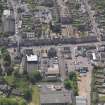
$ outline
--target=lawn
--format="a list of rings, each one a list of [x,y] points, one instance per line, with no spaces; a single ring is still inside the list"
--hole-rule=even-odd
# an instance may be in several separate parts
[[[105,102],[105,96],[100,96],[99,99],[100,100],[98,101]]]
[[[32,91],[32,103],[31,101],[30,105],[40,105],[40,99],[39,101],[40,97],[39,88],[37,86],[33,86],[32,89],[33,93]]]
[[[14,83],[14,76],[5,76],[4,78],[6,82],[10,85],[13,85]]]

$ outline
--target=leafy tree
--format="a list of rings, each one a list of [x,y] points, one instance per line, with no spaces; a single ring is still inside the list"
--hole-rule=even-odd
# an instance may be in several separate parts
[[[75,95],[78,95],[78,90],[77,77],[75,72],[70,72],[69,77],[69,79],[64,81],[64,85],[66,89],[72,89],[73,90]]]
[[[41,75],[39,71],[35,70],[33,70],[33,72],[28,75],[30,76],[28,76],[30,81],[33,83],[35,83],[41,80]]]
[[[6,70],[7,75],[11,75],[14,70],[10,65]]]
[[[4,63],[8,66],[10,66],[11,62],[11,58],[9,54],[7,53],[5,53],[3,57]]]
[[[2,47],[1,50],[1,54],[3,54],[7,52],[7,51],[6,47]]]
[[[32,99],[32,90],[31,89],[27,89],[25,90],[24,91],[24,98],[29,101]]]
[[[2,58],[4,62],[3,61],[4,65],[5,66],[10,66],[11,62],[11,58],[9,53],[7,49],[4,47],[3,48],[2,46],[1,51]]]
[[[15,77],[19,77],[19,70],[17,69],[15,69],[13,73]]]
[[[70,80],[76,81],[77,77],[75,72],[70,72],[69,77]]]
[[[72,87],[71,81],[67,80],[65,80],[64,83],[66,89],[71,89]]]
[[[25,100],[21,100],[19,103],[19,105],[26,105],[26,101]]]
[[[48,52],[48,57],[51,58],[58,56],[57,55],[56,49],[54,48],[50,48]]]
[[[1,67],[1,63],[0,66],[0,75],[2,75],[2,71],[3,71]]]
[[[0,98],[0,105],[26,105],[25,103],[23,104],[21,103],[23,102],[19,103],[14,99],[10,98]]]

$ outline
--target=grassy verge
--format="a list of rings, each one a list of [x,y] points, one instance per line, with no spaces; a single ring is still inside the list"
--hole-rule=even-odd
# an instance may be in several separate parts
[[[32,103],[31,101],[30,105],[40,105],[40,101],[39,98],[40,100],[40,95],[39,88],[37,86],[33,86],[32,89]]]

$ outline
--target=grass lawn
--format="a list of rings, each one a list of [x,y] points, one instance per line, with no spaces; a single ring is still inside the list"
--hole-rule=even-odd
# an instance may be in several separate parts
[[[37,86],[33,86],[32,89],[33,93],[32,91],[32,103],[31,101],[30,105],[40,105],[40,97],[39,88]]]
[[[4,78],[6,82],[10,85],[13,85],[14,81],[14,76],[5,76]]]
[[[98,101],[105,102],[105,96],[100,96],[99,99],[100,100]]]

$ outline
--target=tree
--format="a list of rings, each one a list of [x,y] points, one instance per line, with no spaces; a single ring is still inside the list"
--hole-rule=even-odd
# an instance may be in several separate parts
[[[0,96],[0,105],[26,105],[26,102],[23,100],[21,100],[17,101],[16,99],[12,98],[1,98]]]
[[[13,67],[10,66],[6,68],[6,71],[7,75],[11,75],[14,70]]]
[[[75,95],[78,95],[78,90],[77,77],[75,72],[70,72],[69,77],[69,79],[64,81],[64,85],[66,89],[72,89],[73,90]]]
[[[2,71],[1,65],[0,63],[0,75],[2,75],[3,69]]]
[[[16,100],[11,99],[7,98],[0,98],[0,105],[19,105],[16,101]]]
[[[32,98],[32,90],[31,89],[28,89],[24,90],[24,99],[28,100],[29,102]]]
[[[10,55],[8,51],[5,47],[2,47],[1,49],[1,53],[3,61],[4,66],[10,66],[11,64],[11,59]]]
[[[1,50],[1,54],[3,54],[7,52],[7,51],[6,47],[2,47]]]
[[[35,70],[32,70],[34,71],[30,73],[28,77],[29,77],[29,80],[33,83],[35,83],[41,80],[41,75],[39,71]]]
[[[19,68],[18,70],[18,68],[14,70],[13,73],[16,78],[20,78]],[[23,75],[22,74],[22,76],[23,76]]]
[[[11,58],[9,54],[7,53],[5,53],[3,59],[6,65],[9,66],[10,66],[11,62]]]
[[[71,81],[67,80],[65,80],[64,83],[65,88],[67,89],[71,89],[72,87]]]
[[[20,100],[19,105],[27,105],[25,100]]]
[[[77,79],[76,73],[74,72],[70,72],[69,77],[70,80],[76,81]]]
[[[51,58],[56,57],[57,56],[57,52],[55,48],[50,48],[48,52],[48,57]]]

